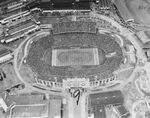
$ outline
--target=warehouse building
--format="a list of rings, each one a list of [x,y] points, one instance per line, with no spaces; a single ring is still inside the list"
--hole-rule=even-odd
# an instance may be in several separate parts
[[[89,114],[94,114],[94,118],[106,118],[106,114],[105,107],[107,106],[111,106],[109,105],[115,106],[122,105],[124,103],[124,99],[122,94],[121,91],[109,91],[111,92],[98,93],[90,94],[89,97],[88,106],[89,104]]]

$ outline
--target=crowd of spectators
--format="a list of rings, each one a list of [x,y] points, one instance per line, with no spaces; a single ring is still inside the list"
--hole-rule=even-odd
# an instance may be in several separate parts
[[[77,77],[85,78],[89,78],[90,80],[91,81],[107,79],[112,77],[113,75],[112,73],[118,68],[122,59],[122,51],[118,44],[116,43],[114,38],[107,34],[90,33],[68,32],[69,33],[56,34],[52,34],[49,36],[45,37],[33,42],[29,52],[29,54],[27,58],[27,64],[29,64],[33,71],[34,71],[39,74],[38,75],[37,77],[43,80],[48,81],[55,81],[62,82],[63,79]],[[118,53],[114,56],[108,58],[104,57],[105,58],[106,58],[103,64],[96,66],[83,66],[79,69],[73,68],[68,66],[66,67],[55,67],[51,65],[51,59],[49,59],[49,63],[44,63],[46,62],[42,60],[43,56],[48,49],[51,53],[53,48],[69,48],[74,46],[77,47],[77,46],[83,48],[90,48],[97,47],[99,51],[99,52],[103,50],[106,55],[113,52],[117,52]],[[94,77],[97,76],[96,78]]]
[[[57,23],[53,24],[53,34],[67,33],[70,32],[83,32],[96,33],[96,29],[95,26],[96,28],[96,23],[94,22],[90,22],[76,21],[73,21],[69,22],[65,22]]]
[[[89,15],[78,15],[77,17],[76,15],[76,20],[79,21],[85,21],[92,22],[92,20]]]
[[[112,23],[98,17],[91,17],[88,15],[77,15],[76,18],[77,21],[80,22],[94,22],[97,24],[95,25],[97,29],[98,27],[100,30],[100,28],[109,30],[115,32],[120,32],[120,30],[118,28],[111,24]]]
[[[34,72],[41,74],[39,75],[43,75],[44,71],[45,70],[43,70],[45,66],[43,65],[46,64],[42,61],[41,60],[42,57],[44,53],[47,48],[51,47],[51,40],[48,40],[49,37],[46,37],[42,38],[42,40],[39,40],[35,42],[33,42],[31,47],[30,48],[28,55],[27,60],[26,60],[28,64],[29,64],[33,71],[36,71]]]
[[[120,32],[120,30],[118,28],[111,24],[111,22],[109,22],[103,19],[101,19],[97,17],[91,17],[92,20],[97,23],[97,26],[100,30],[100,28],[112,31],[113,32]]]
[[[116,55],[121,55],[122,53],[122,51],[119,45],[115,40],[115,38],[108,34],[107,35],[105,34],[97,34],[97,39],[96,37],[95,41],[98,47],[100,47],[104,50],[106,54],[110,53],[115,52],[118,54]]]
[[[93,41],[96,37],[96,35],[91,33],[79,33],[75,32],[77,33],[70,33],[58,35],[54,35],[53,37],[55,41],[54,44],[54,45],[59,47],[66,46],[82,46],[87,45],[85,46],[90,45],[96,45],[94,41]]]

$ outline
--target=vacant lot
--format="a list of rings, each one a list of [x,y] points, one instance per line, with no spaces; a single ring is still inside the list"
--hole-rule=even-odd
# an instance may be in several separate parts
[[[131,13],[134,17],[136,22],[146,25],[150,25],[150,3],[149,3],[145,0],[125,0],[125,2],[127,6],[127,7]]]

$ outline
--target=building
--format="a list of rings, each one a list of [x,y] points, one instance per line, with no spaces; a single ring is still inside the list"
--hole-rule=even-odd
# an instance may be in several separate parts
[[[52,96],[47,96],[44,94],[32,93],[34,94],[30,94],[14,95],[8,95],[6,100],[5,100],[7,105],[11,107],[8,108],[10,108],[7,113],[7,117],[12,118],[61,118],[65,117],[66,114],[65,113],[66,106],[65,105],[67,104],[66,101],[63,101],[63,98],[56,96],[50,95]]]
[[[1,64],[10,60],[13,59],[13,56],[10,51],[6,49],[2,49],[1,51],[0,49],[0,64]]]
[[[58,10],[56,11],[61,10],[90,10],[90,2],[95,2],[95,0],[39,0],[37,1],[33,0],[35,1],[31,0],[33,1],[28,1],[26,4],[26,9],[32,9],[37,7],[42,9],[43,10],[51,12],[50,11],[52,12],[54,10]]]
[[[0,107],[6,112],[8,108],[8,107],[5,102],[3,98],[0,96]]]
[[[111,92],[98,93],[90,94],[89,97],[88,106],[89,104],[89,114],[94,114],[94,118],[106,118],[106,114],[105,107],[111,105],[115,106],[118,105],[122,105],[124,103],[124,99],[122,94],[121,91],[109,91]]]
[[[65,9],[69,9],[80,10],[89,10],[90,8],[90,1],[88,0],[52,0],[52,6],[53,8],[51,9],[63,9],[61,10]]]
[[[44,98],[43,96],[45,95],[39,94],[32,94],[34,95],[29,94],[26,94],[22,95],[11,95],[7,96],[7,100],[6,103],[10,105],[8,106],[11,106],[8,113],[8,117],[11,118],[34,118],[36,117],[40,118],[38,117],[44,118],[48,117],[48,110],[49,106],[48,101],[43,99]]]
[[[16,22],[20,21],[19,22],[23,20],[24,21],[26,21],[25,18],[27,19],[27,15],[29,17],[28,20],[30,18],[31,20],[30,12],[26,11],[22,12],[21,12],[17,14],[13,15],[10,16],[2,20],[0,20],[0,23],[3,25],[7,25],[7,24],[11,25],[12,23],[18,21]],[[9,26],[8,25],[8,27],[9,27]]]
[[[7,11],[10,12],[14,11],[18,9],[22,9],[20,8],[24,7],[24,5],[22,1],[15,1],[13,2],[12,2],[8,4],[7,5]]]
[[[90,94],[89,96],[89,100],[90,104],[92,107],[97,106],[101,106],[101,105],[105,106],[110,105],[119,105],[124,103],[124,99],[122,94],[121,91],[109,91],[111,92],[98,93]]]
[[[5,17],[9,15],[7,14],[13,14],[19,12],[24,9],[25,5],[24,7],[23,1],[19,0],[5,0],[4,2],[0,2],[0,13],[3,17],[4,14]]]
[[[27,0],[26,4],[25,2],[26,5],[25,6],[26,10],[29,10],[40,6],[40,0]]]
[[[114,106],[113,109],[114,107],[114,111],[118,116],[120,118],[129,118],[130,114],[130,113],[124,105],[120,105],[118,106]]]

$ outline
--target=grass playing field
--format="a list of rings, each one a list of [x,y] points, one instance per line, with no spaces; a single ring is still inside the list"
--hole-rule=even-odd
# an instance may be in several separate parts
[[[79,48],[75,49],[56,49],[52,50],[52,66],[75,66],[90,65],[99,65],[99,61],[98,50],[97,48]]]

